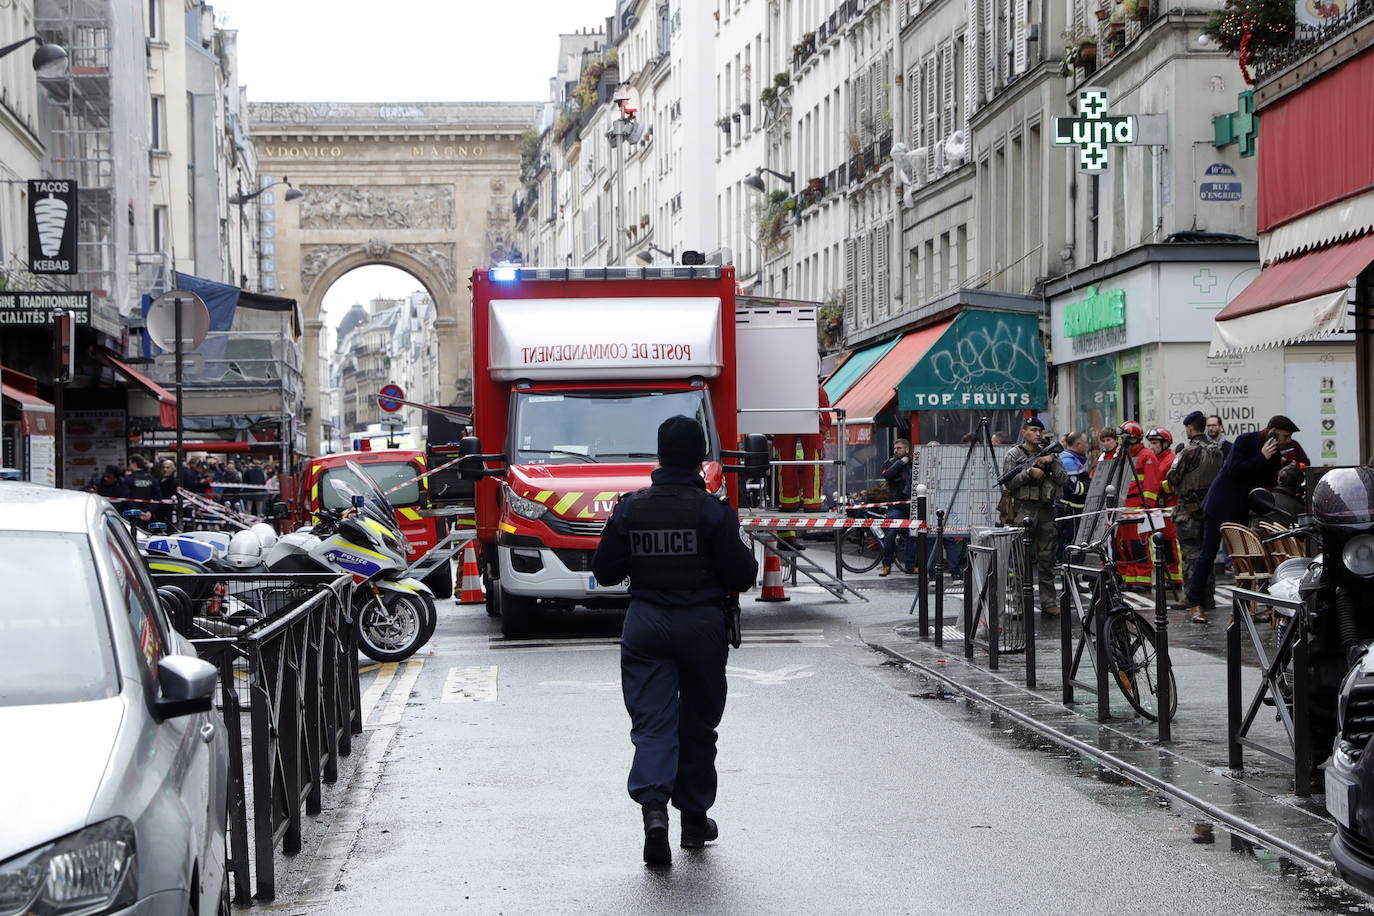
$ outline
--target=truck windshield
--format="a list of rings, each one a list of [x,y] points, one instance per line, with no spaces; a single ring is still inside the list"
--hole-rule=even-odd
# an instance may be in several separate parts
[[[365,464],[365,472],[384,490],[402,483],[407,484],[386,499],[394,506],[407,506],[417,504],[420,500],[419,483],[413,479],[420,473],[418,468],[409,462],[379,462]],[[336,467],[325,471],[320,488],[320,500],[323,507],[333,509],[347,509],[351,504],[349,495],[333,486],[331,481],[338,480],[348,485],[352,491],[362,495],[370,495],[373,488],[359,479],[346,467]]]
[[[696,419],[706,429],[709,445],[708,460],[717,460],[718,449],[706,390],[697,389],[686,391],[601,391],[566,393],[540,392],[515,392],[512,413],[512,464],[570,463],[650,463],[656,460],[658,426],[670,416],[683,415]]]

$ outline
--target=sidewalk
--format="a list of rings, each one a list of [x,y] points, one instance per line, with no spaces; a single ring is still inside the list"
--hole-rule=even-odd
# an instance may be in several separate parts
[[[972,661],[964,658],[961,590],[946,589],[944,649],[936,649],[931,638],[920,639],[915,616],[861,629],[860,636],[871,647],[907,663],[961,694],[999,710],[1061,746],[1085,754],[1136,783],[1161,790],[1260,844],[1322,871],[1334,872],[1327,843],[1335,831],[1319,794],[1303,799],[1294,795],[1291,769],[1285,763],[1247,748],[1244,770],[1232,771],[1227,766],[1226,627],[1230,622],[1229,588],[1219,588],[1211,624],[1192,624],[1184,611],[1170,611],[1169,645],[1179,695],[1171,745],[1163,746],[1157,741],[1157,725],[1135,715],[1123,697],[1111,684],[1111,719],[1108,723],[1098,724],[1096,697],[1091,691],[1075,688],[1075,706],[1062,705],[1059,619],[1048,620],[1049,633],[1038,633],[1037,648],[1037,689],[1026,689],[1024,654],[1002,654],[999,671],[992,671],[985,651],[975,647]],[[1261,707],[1250,735],[1276,747],[1287,746],[1283,727],[1270,706]],[[1244,636],[1246,669],[1242,680],[1246,705],[1261,681],[1256,658]],[[1153,609],[1146,595],[1130,595],[1129,599],[1153,621]],[[1085,657],[1077,680],[1094,684],[1095,676],[1089,659]],[[1048,627],[1037,614],[1037,629]],[[1319,779],[1312,791],[1323,789]]]

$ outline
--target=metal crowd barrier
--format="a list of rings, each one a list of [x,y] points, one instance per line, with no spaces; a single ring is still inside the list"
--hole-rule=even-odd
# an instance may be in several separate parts
[[[1314,753],[1310,734],[1311,688],[1308,674],[1307,609],[1305,602],[1280,599],[1262,592],[1236,588],[1232,592],[1232,618],[1227,631],[1228,766],[1242,770],[1244,749],[1248,747],[1288,764],[1293,770],[1295,795],[1310,796]],[[1266,700],[1272,702],[1286,734],[1287,748],[1269,745],[1249,736],[1249,731]],[[1255,625],[1252,614],[1254,606],[1265,606],[1291,613],[1270,654],[1266,647],[1264,637]],[[1242,661],[1242,627],[1247,634],[1260,663],[1261,682],[1243,711]],[[1291,663],[1291,678],[1286,673]]]
[[[230,744],[229,864],[236,903],[275,898],[275,848],[291,856],[301,851],[302,809],[313,816],[322,810],[322,785],[337,781],[338,757],[350,755],[352,735],[362,732],[357,651],[350,611],[352,577],[327,574],[236,575],[155,575],[155,584],[180,588],[193,599],[173,615],[176,626],[220,672],[222,712]],[[245,606],[256,600],[260,614],[255,615],[239,607],[235,618],[211,611],[224,609],[231,599]],[[249,715],[248,761],[245,757],[242,716]],[[215,633],[205,625],[219,617]],[[251,792],[248,784],[246,763],[251,763]]]

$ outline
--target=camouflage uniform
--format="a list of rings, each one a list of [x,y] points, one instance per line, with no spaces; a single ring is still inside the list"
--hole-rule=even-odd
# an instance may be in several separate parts
[[[1006,488],[1012,499],[1015,524],[1019,526],[1025,518],[1031,519],[1034,557],[1038,582],[1039,603],[1043,613],[1058,614],[1054,569],[1057,534],[1055,504],[1067,479],[1067,473],[1057,457],[1052,457],[1041,478],[1037,481],[1027,468],[1011,479]],[[1006,474],[1036,453],[1023,443],[1008,452],[1003,462],[1002,473]]]
[[[1203,470],[1200,466],[1200,451],[1205,448],[1221,449],[1204,435],[1191,436],[1188,444],[1173,462],[1168,474],[1168,482],[1179,498],[1174,517],[1183,567],[1183,582],[1191,581],[1192,571],[1199,554],[1203,537],[1204,514],[1201,503],[1217,472]],[[1215,571],[1209,567],[1202,608],[1210,610],[1215,608]]]

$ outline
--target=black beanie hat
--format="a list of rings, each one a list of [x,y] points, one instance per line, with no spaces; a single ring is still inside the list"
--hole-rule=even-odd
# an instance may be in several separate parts
[[[667,467],[694,468],[704,461],[707,451],[705,435],[700,424],[695,419],[679,415],[668,418],[660,425],[657,432],[657,452],[660,465]]]
[[[1183,426],[1190,427],[1201,424],[1206,418],[1204,414],[1198,410],[1194,410],[1183,418]]]

